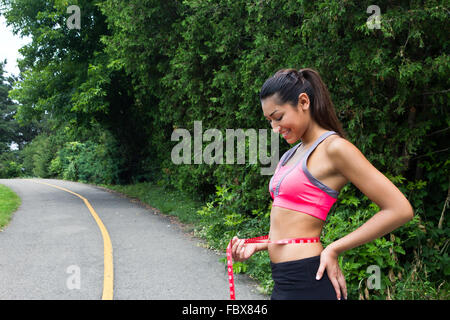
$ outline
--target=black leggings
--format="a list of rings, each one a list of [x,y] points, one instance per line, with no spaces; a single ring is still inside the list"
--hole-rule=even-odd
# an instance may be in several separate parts
[[[273,300],[337,300],[336,292],[325,270],[320,280],[315,279],[320,263],[320,256],[321,255],[297,260],[278,263],[271,263],[272,273],[272,277],[274,281],[274,286],[271,298]]]

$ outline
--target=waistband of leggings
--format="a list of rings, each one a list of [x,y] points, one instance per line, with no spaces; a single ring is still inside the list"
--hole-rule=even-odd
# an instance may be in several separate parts
[[[270,262],[271,267],[279,267],[295,265],[300,265],[312,263],[320,262],[320,255],[316,255],[318,256],[313,256],[311,257],[288,261],[276,263]]]

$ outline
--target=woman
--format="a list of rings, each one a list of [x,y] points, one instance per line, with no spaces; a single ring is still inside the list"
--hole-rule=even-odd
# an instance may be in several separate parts
[[[320,237],[328,212],[338,196],[339,190],[350,181],[370,199],[379,206],[381,210],[360,227],[347,235],[324,248],[320,242],[297,244],[245,243],[244,239],[233,238],[232,247],[232,256],[235,261],[244,261],[258,251],[268,250],[270,258],[274,283],[271,299],[347,299],[346,283],[338,262],[338,256],[348,250],[364,244],[382,236],[401,226],[413,218],[413,210],[409,202],[394,184],[375,168],[353,144],[347,140],[337,117],[328,91],[320,76],[315,70],[306,68],[299,71],[292,69],[284,69],[279,71],[265,82],[261,90],[260,98],[264,115],[269,121],[274,131],[281,134],[289,144],[302,141],[282,156],[269,186],[271,195],[274,199],[271,211],[269,240],[274,242],[282,239],[304,237]]]

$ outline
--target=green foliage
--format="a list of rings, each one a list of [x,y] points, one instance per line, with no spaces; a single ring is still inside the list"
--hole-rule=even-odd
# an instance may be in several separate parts
[[[23,170],[21,175],[42,177],[44,178],[55,177],[72,180],[79,180],[84,182],[101,183],[117,183],[119,180],[121,159],[117,152],[117,147],[116,142],[113,137],[105,133],[99,135],[91,134],[88,140],[83,142],[77,141],[69,141],[72,134],[70,130],[66,127],[55,131],[52,135],[42,134],[37,137],[22,150],[20,159]]]
[[[244,238],[255,236],[262,232],[268,232],[269,220],[269,213],[267,210],[261,211],[254,209],[250,215],[242,213],[242,201],[240,196],[237,192],[233,192],[232,187],[222,186],[217,186],[216,195],[213,201],[207,203],[196,213],[201,217],[200,222],[201,227],[198,233],[206,238],[213,247],[218,249],[226,247],[230,239],[235,235]]]
[[[12,84],[14,79],[10,77],[5,77],[4,73],[4,62],[0,61],[0,154],[8,151],[10,143],[14,141],[17,129],[17,124],[14,120],[14,116],[17,107],[8,96],[8,92],[11,90]]]
[[[63,172],[62,162],[60,157],[58,156],[52,160],[50,164],[49,170],[52,175],[55,176],[61,176]]]
[[[58,152],[56,157],[51,161],[49,170],[54,174],[64,179],[86,182],[99,183],[105,183],[110,184],[118,181],[119,169],[118,164],[120,163],[110,152],[105,145],[96,143],[92,141],[87,141],[83,143],[76,141],[72,142],[67,142]]]
[[[10,159],[12,158],[8,156],[10,154],[0,155],[0,179],[4,179],[18,177],[21,175],[22,171],[22,165],[19,163]]]
[[[51,161],[56,151],[55,147],[52,143],[53,138],[47,134],[43,133],[35,138],[33,141],[25,146],[22,153],[23,159],[24,174],[28,176],[35,176],[45,178],[49,178],[51,175],[48,169]]]

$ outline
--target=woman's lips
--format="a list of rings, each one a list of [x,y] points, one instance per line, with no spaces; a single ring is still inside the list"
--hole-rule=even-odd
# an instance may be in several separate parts
[[[285,138],[285,140],[287,136],[290,132],[290,130],[288,130],[282,133],[283,138]]]

